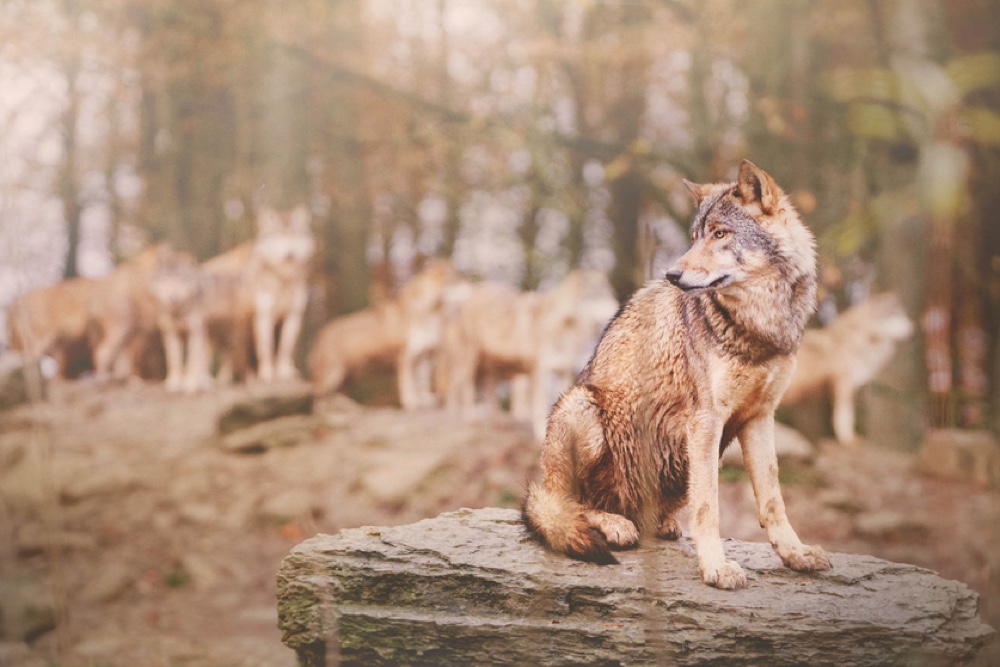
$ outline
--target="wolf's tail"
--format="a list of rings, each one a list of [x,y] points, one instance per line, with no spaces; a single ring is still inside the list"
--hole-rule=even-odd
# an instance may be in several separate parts
[[[531,534],[555,551],[564,553],[574,559],[603,565],[619,563],[611,551],[603,533],[589,523],[584,513],[584,507],[577,501],[559,492],[551,491],[536,484],[530,484],[522,509],[522,517],[527,528]]]

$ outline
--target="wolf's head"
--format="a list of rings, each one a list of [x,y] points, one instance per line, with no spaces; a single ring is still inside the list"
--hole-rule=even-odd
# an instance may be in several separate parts
[[[166,246],[161,246],[158,250],[157,267],[149,282],[150,290],[164,310],[171,313],[180,312],[188,307],[200,296],[201,284],[201,274],[198,264],[191,255],[175,251]]]
[[[287,212],[282,212],[266,207],[261,209],[257,217],[258,234],[255,246],[255,253],[267,263],[276,267],[300,267],[308,264],[315,251],[315,242],[310,227],[310,213],[303,205]]]
[[[789,270],[798,274],[813,274],[815,270],[814,238],[802,223],[788,199],[771,176],[746,159],[740,166],[738,179],[735,184],[696,184],[684,181],[697,203],[697,210],[690,229],[692,245],[665,275],[668,281],[685,292],[696,293],[737,287],[757,278],[774,279],[777,274]]]

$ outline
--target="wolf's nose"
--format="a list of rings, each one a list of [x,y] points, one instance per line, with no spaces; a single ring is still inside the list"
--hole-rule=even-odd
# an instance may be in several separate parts
[[[678,269],[671,269],[666,272],[665,277],[670,283],[676,286],[679,286],[683,275],[683,271]]]

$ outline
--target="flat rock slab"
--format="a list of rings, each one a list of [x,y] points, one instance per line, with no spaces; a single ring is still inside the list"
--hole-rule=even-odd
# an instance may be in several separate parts
[[[311,387],[306,383],[295,381],[288,381],[279,383],[255,386],[245,395],[236,400],[222,411],[217,418],[217,429],[219,434],[223,436],[248,427],[277,418],[293,415],[307,415],[312,412],[313,400]]]
[[[929,570],[861,555],[832,554],[833,571],[805,575],[785,569],[769,545],[726,541],[727,554],[745,567],[750,587],[739,591],[720,591],[700,583],[692,541],[646,542],[637,550],[620,553],[621,565],[600,567],[551,554],[527,537],[516,510],[459,510],[402,527],[348,529],[333,536],[321,534],[296,546],[283,562],[278,577],[278,613],[285,644],[297,652],[301,666],[328,665],[805,665],[950,665],[967,663],[995,634],[977,615],[978,595],[959,582],[942,579]]]

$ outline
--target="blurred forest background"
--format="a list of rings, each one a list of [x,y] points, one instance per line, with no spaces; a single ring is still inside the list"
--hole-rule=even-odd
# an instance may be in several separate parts
[[[254,206],[309,204],[320,243],[315,282],[328,316],[360,308],[390,292],[431,257],[451,257],[462,271],[531,289],[546,286],[578,265],[606,270],[621,299],[684,251],[690,204],[680,178],[702,182],[732,179],[743,156],[775,175],[820,239],[822,321],[875,290],[896,290],[921,331],[866,399],[868,436],[913,447],[924,427],[1000,425],[1000,349],[1000,3],[984,0],[311,0],[0,0],[0,307],[25,290],[76,275],[99,275],[149,241],[165,239],[203,260],[252,236]]]

